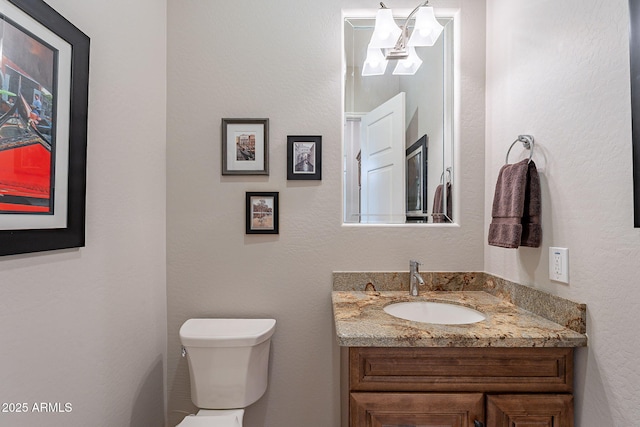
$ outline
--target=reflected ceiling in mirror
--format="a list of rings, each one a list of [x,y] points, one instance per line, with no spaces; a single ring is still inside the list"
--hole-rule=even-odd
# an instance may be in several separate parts
[[[422,63],[414,75],[392,75],[398,61],[390,60],[383,75],[361,76],[375,22],[374,18],[346,18],[344,22],[344,71],[343,204],[343,222],[350,224],[453,223],[452,207],[454,143],[454,18],[437,18],[444,27],[444,31],[432,47],[416,47],[416,52]],[[406,17],[395,19],[400,27],[404,22]]]

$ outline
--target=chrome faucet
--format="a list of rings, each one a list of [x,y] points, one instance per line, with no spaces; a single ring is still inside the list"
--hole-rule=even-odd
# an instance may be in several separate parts
[[[410,288],[409,292],[411,296],[419,296],[419,290],[418,285],[424,285],[425,283],[418,270],[420,263],[414,260],[410,260]]]

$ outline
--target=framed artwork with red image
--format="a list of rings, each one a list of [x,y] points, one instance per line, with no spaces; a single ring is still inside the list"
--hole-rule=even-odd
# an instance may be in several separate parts
[[[44,2],[40,0],[0,0],[0,40],[2,47],[0,59],[0,255],[18,254],[84,246],[88,74],[89,54],[89,38]]]

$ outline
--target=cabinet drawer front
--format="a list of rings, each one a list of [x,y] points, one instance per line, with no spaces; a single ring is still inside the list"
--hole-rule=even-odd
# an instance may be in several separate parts
[[[573,378],[573,348],[385,348],[363,347],[350,349],[350,389],[356,391],[428,391],[519,392],[572,392]]]
[[[475,420],[484,420],[484,394],[476,393],[458,394],[426,393],[350,393],[350,427],[397,427],[418,426],[463,427],[472,426]]]

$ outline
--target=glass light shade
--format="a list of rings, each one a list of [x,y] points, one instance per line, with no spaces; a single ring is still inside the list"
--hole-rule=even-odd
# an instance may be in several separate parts
[[[381,75],[385,73],[388,62],[382,52],[380,48],[374,48],[369,46],[367,50],[367,56],[364,63],[361,75],[366,76]]]
[[[443,26],[436,19],[433,8],[428,6],[424,7],[420,7],[416,15],[414,28],[408,42],[408,46],[433,46],[439,37],[443,30]]]
[[[393,72],[394,75],[414,75],[417,71],[421,65],[423,61],[419,58],[416,52],[414,47],[408,47],[407,51],[409,55],[405,60],[399,60]]]
[[[374,31],[372,35],[369,47],[382,48],[390,48],[394,47],[402,32],[394,20],[391,9],[382,8],[378,10],[375,21]]]

